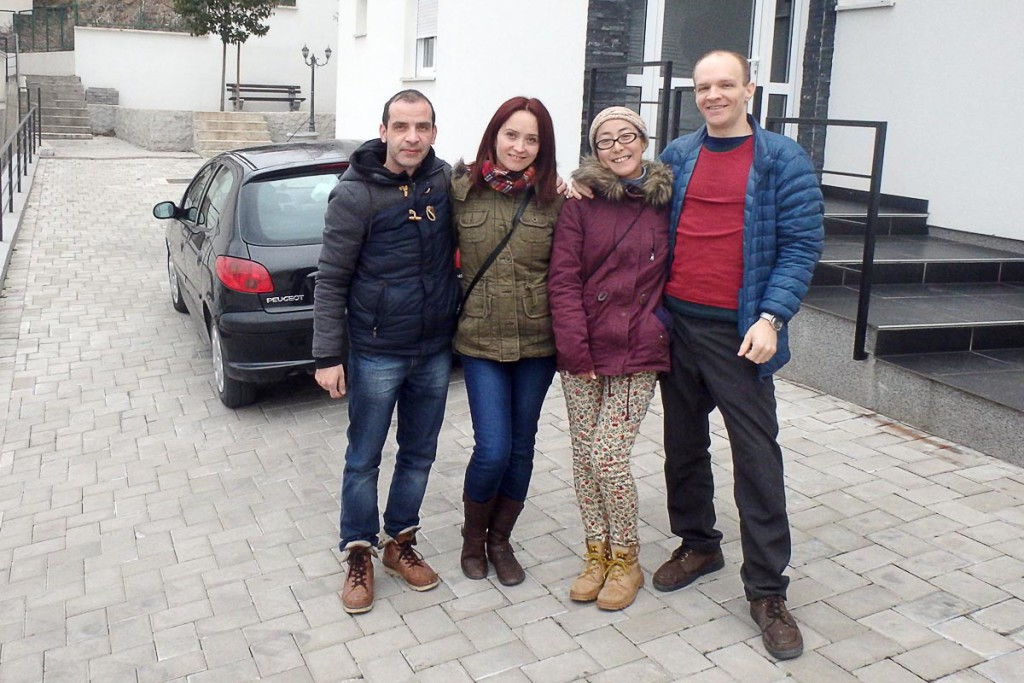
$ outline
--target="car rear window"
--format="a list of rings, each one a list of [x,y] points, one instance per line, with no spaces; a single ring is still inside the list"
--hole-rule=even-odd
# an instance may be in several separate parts
[[[280,176],[250,181],[241,188],[239,203],[240,228],[242,239],[247,243],[266,246],[321,243],[329,192],[335,187],[340,175],[338,171],[331,171],[304,175]]]

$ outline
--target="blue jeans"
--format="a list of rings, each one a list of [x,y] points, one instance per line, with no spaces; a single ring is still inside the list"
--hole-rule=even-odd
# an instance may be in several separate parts
[[[555,356],[527,358],[512,362],[500,362],[464,356],[462,361],[475,437],[474,451],[466,471],[464,488],[466,495],[475,502],[484,503],[498,494],[520,502],[526,498],[532,473],[536,436],[541,408],[555,371]]]
[[[393,475],[384,516],[384,532],[393,537],[408,527],[418,525],[420,508],[435,457],[439,431],[443,421],[451,368],[451,353],[448,349],[426,356],[350,353],[347,371],[349,425],[347,433],[348,439],[341,489],[340,549],[355,541],[367,541],[376,546],[380,529],[377,495],[380,462],[396,405],[398,409],[397,450]]]

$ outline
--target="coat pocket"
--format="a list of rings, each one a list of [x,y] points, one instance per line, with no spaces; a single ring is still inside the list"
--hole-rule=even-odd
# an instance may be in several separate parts
[[[523,298],[524,310],[525,315],[530,318],[541,318],[550,316],[550,311],[547,287],[546,285],[527,287]]]
[[[457,230],[459,243],[474,243],[483,241],[486,237],[487,230],[486,227],[489,212],[485,210],[471,210],[460,212],[457,217]]]

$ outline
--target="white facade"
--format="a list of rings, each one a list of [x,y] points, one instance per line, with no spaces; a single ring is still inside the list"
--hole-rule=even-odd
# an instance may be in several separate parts
[[[559,172],[565,176],[577,167],[583,91],[588,0],[521,0],[513,4],[472,0],[438,0],[436,53],[433,77],[415,78],[417,0],[340,0],[338,39],[339,72],[336,132],[338,138],[368,139],[377,136],[384,102],[395,92],[415,87],[431,99],[436,111],[438,132],[435,148],[439,156],[451,162],[475,156],[483,130],[496,108],[509,97],[522,95],[540,98],[551,113],[555,129]]]
[[[974,233],[1024,240],[1024,222],[1015,208],[1024,175],[1024,128],[1021,124],[1024,92],[1017,81],[1017,71],[1024,61],[1024,3],[1017,0],[988,0],[979,3],[960,0],[898,0],[893,6],[838,12],[828,117],[888,121],[882,192],[929,200],[930,225]],[[824,167],[831,170],[869,172],[871,141],[868,134],[829,129]],[[865,185],[825,176],[825,183],[866,189]]]
[[[119,90],[119,105],[132,108],[211,111],[219,109],[222,45],[218,36],[192,37],[186,34],[163,32],[75,27],[75,68],[85,87],[110,87]],[[300,108],[309,111],[311,69],[303,61],[301,49],[305,44],[323,62],[325,47],[334,49],[337,35],[336,5],[328,0],[311,0],[297,3],[297,7],[278,7],[268,22],[270,29],[265,37],[251,37],[241,47],[241,83],[301,85],[301,95],[307,98]],[[333,55],[327,65],[316,69],[316,112],[321,113],[334,112],[338,71],[337,55]],[[246,110],[257,111],[287,110],[287,103],[246,102]],[[236,47],[228,44],[226,82],[236,80]]]

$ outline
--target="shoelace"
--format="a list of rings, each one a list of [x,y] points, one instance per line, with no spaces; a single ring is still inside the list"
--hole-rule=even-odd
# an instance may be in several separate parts
[[[396,541],[396,544],[399,550],[398,560],[402,563],[411,566],[421,566],[423,563],[422,557],[414,548],[412,542],[404,542],[400,543]]]
[[[671,558],[674,561],[684,561],[688,555],[692,554],[692,548],[677,547],[673,552]]]
[[[620,557],[614,557],[608,561],[605,572],[607,580],[613,580],[626,573],[627,569],[625,559]]]
[[[607,560],[602,551],[588,551],[584,556],[585,566],[582,573],[587,574],[596,571],[601,573],[602,575],[606,573],[606,564]]]
[[[369,560],[368,553],[355,553],[350,555],[349,560],[349,575],[352,586],[367,588],[367,584]]]
[[[792,620],[786,608],[783,600],[778,597],[770,597],[765,600],[766,610],[767,617],[772,620],[779,620],[789,624]]]

